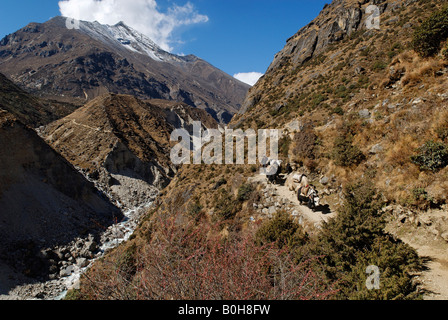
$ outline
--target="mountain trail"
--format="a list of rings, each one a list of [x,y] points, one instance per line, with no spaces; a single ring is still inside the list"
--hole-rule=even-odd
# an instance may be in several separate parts
[[[448,242],[446,233],[446,209],[437,209],[419,213],[416,221],[420,221],[418,225],[407,223],[402,223],[398,221],[391,222],[387,227],[386,231],[390,232],[417,251],[418,255],[425,260],[425,270],[417,275],[417,280],[421,283],[420,287],[425,291],[424,296],[424,300],[448,300]]]
[[[75,118],[74,120],[73,118],[71,121],[74,125],[81,126],[83,127],[94,131],[107,133],[111,133],[113,131],[107,130],[105,130],[101,128],[97,127],[93,127],[83,124],[76,122]]]
[[[429,258],[427,265],[428,270],[424,271],[420,276],[420,280],[427,292],[424,297],[425,300],[448,300],[448,255],[446,250],[440,250],[425,246],[414,246],[420,256]]]
[[[298,217],[303,219],[303,224],[308,225],[317,229],[320,229],[323,223],[327,223],[328,221],[336,216],[336,212],[331,211],[331,209],[327,206],[321,206],[314,212],[306,206],[301,204],[297,198],[296,194],[292,191],[290,191],[288,187],[284,185],[278,184],[273,184],[269,183],[267,177],[263,175],[257,175],[250,180],[253,182],[257,182],[263,184],[267,188],[273,188],[279,198],[284,199],[293,205],[294,209],[298,212]]]

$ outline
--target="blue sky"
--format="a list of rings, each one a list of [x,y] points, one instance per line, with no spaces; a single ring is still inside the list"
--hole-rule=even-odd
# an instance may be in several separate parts
[[[275,54],[283,48],[287,39],[316,17],[326,3],[332,0],[174,0],[101,0],[105,2],[115,2],[115,8],[122,2],[126,7],[115,11],[127,12],[127,20],[139,20],[142,31],[148,35],[166,42],[172,52],[180,54],[193,54],[207,61],[231,75],[238,73],[255,72],[264,73],[273,59]],[[17,1],[1,0],[0,38],[15,31],[31,22],[43,22],[61,13],[58,4],[60,0],[23,0]],[[95,0],[70,0],[71,7],[65,12],[74,12],[80,2],[84,3]],[[93,10],[85,7],[85,12],[81,11],[81,19],[86,19]],[[165,20],[156,26],[149,22],[162,15]],[[158,37],[155,32],[159,25],[164,27],[164,34]],[[147,8],[146,13],[139,6],[150,6],[157,3],[157,8]],[[124,21],[132,25],[133,21]],[[132,10],[139,14],[134,16]]]

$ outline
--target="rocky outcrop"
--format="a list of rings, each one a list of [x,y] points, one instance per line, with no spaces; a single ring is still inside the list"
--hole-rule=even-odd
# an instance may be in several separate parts
[[[321,53],[331,44],[341,40],[350,35],[361,27],[361,22],[364,15],[364,11],[361,2],[356,2],[350,3],[350,1],[333,1],[330,5],[326,5],[318,17],[302,29],[292,37],[288,39],[285,48],[275,56],[274,60],[269,67],[267,73],[271,72],[278,68],[283,64],[289,61],[295,65],[300,65]],[[369,1],[362,1],[366,3]]]
[[[346,0],[335,0],[325,6],[317,18],[301,29],[293,36],[288,39],[284,48],[276,56],[266,72],[265,79],[285,66],[293,66],[297,68],[313,58],[326,51],[329,45],[337,43],[350,36],[355,32],[366,28],[366,7],[371,4],[377,5],[381,14],[387,8],[387,4],[386,0],[364,0],[360,1]],[[239,114],[243,114],[248,110],[255,106],[261,98],[260,89],[265,85],[262,81],[251,89],[243,104]]]

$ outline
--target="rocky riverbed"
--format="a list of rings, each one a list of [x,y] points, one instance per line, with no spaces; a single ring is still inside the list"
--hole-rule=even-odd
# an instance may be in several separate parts
[[[48,262],[49,266],[49,280],[45,281],[26,279],[22,275],[14,274],[9,269],[10,275],[4,277],[12,281],[17,280],[22,283],[26,283],[17,286],[6,295],[0,296],[0,299],[23,300],[58,300],[63,299],[69,289],[76,288],[79,284],[80,276],[91,266],[94,261],[102,256],[109,250],[114,248],[124,241],[128,240],[137,226],[141,218],[152,204],[151,202],[134,209],[124,212],[125,217],[122,221],[109,227],[100,236],[89,235],[86,237],[75,239],[68,245],[45,249],[40,252],[41,258]]]

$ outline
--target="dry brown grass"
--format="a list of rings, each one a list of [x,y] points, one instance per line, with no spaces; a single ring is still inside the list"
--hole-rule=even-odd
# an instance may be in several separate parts
[[[414,54],[413,58],[411,53],[408,52],[398,65],[405,68],[406,72],[401,81],[403,87],[410,86],[414,86],[420,83],[424,80],[429,77],[436,77],[438,71],[442,70],[448,63],[439,57],[422,58]]]
[[[432,122],[431,120],[430,134],[434,137],[438,137],[443,139],[444,138],[440,136],[443,136],[446,130],[446,134],[448,134],[448,110],[441,110],[437,115],[437,117],[434,117]]]
[[[393,59],[389,66],[389,72],[387,77],[381,81],[381,87],[387,87],[396,82],[400,81],[402,88],[412,88],[421,83],[424,82],[432,83],[436,77],[438,72],[447,66],[448,62],[439,56],[427,58],[423,58],[413,51],[404,51]]]
[[[402,166],[408,163],[410,158],[414,153],[415,149],[419,146],[419,143],[410,136],[402,136],[397,142],[393,144],[386,147],[385,161],[391,165],[395,167]]]

